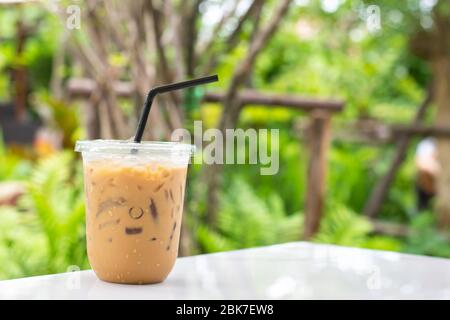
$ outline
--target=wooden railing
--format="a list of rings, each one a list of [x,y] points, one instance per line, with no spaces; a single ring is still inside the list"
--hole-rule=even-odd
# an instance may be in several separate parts
[[[290,108],[309,113],[308,143],[309,154],[305,206],[305,221],[303,233],[303,239],[309,239],[318,231],[323,211],[325,201],[326,189],[327,160],[331,134],[331,118],[334,113],[341,112],[344,107],[344,103],[340,101],[330,101],[306,98],[293,95],[268,94],[252,90],[241,90],[238,95],[238,99],[243,106],[248,105],[254,105],[263,106],[271,108],[278,107]],[[88,98],[95,89],[95,82],[89,79],[71,79],[67,85],[67,90],[70,97],[75,98]],[[118,82],[113,84],[117,94],[122,97],[131,97],[134,91],[133,84],[126,82]],[[204,102],[220,103],[224,98],[224,94],[219,92],[208,92],[203,97]]]

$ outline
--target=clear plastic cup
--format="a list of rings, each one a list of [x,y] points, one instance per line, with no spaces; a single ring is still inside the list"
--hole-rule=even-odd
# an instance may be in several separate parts
[[[93,140],[91,141],[77,141],[75,151],[82,153],[84,169],[84,181],[86,200],[86,231],[88,256],[91,267],[100,279],[108,282],[138,284],[162,282],[173,268],[178,252],[185,188],[186,175],[189,160],[195,148],[191,145],[173,142],[146,142],[138,143],[116,140]]]

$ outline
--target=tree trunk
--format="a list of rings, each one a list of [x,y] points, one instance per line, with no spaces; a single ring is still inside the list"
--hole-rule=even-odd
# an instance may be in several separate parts
[[[437,194],[436,207],[440,229],[446,229],[450,228],[450,143],[450,139],[438,138],[437,146],[438,154],[438,163],[439,161],[441,171],[436,180]],[[435,79],[434,84],[434,95],[437,108],[436,120],[435,122],[437,126],[450,126],[450,61],[449,57],[443,55],[433,60],[433,70]]]
[[[405,159],[410,140],[411,140],[412,136],[404,133],[399,139],[397,143],[397,149],[387,173],[381,178],[375,186],[365,206],[364,211],[365,215],[373,219],[378,213],[381,208],[385,198],[398,170]],[[427,95],[417,111],[414,119],[412,125],[417,125],[421,123],[425,116],[425,112],[432,98],[431,92],[431,88],[427,90]]]
[[[439,1],[433,9],[433,18],[434,24],[433,37],[434,41],[429,44],[432,48],[431,61],[434,77],[434,95],[437,111],[435,122],[438,127],[450,127],[450,26],[449,1]],[[441,171],[436,180],[437,197],[436,202],[437,219],[439,224],[439,228],[447,230],[450,229],[450,140],[439,137],[437,141],[438,163],[439,161]]]
[[[86,129],[87,137],[89,140],[100,139],[101,137],[101,127],[99,113],[99,103],[100,103],[98,95],[94,92],[89,99],[89,100],[83,103],[84,112],[84,126]]]

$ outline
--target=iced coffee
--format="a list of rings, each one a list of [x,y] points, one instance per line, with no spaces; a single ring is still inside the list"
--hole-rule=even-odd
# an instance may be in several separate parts
[[[187,165],[192,150],[191,146],[175,143],[144,143],[136,145],[132,143],[104,141],[87,141],[78,143],[77,147],[83,154],[86,202],[86,229],[88,258],[92,268],[100,279],[110,282],[138,284],[162,282],[171,270],[177,257],[182,217]],[[104,149],[99,150],[93,145],[99,146],[103,142]]]

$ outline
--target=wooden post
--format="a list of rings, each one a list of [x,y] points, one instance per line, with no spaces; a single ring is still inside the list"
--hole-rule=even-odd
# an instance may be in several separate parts
[[[26,68],[21,64],[19,64],[13,68],[13,77],[15,90],[14,95],[14,100],[15,116],[17,120],[23,120],[26,114],[27,96],[27,72]],[[21,57],[24,49],[27,35],[25,26],[20,17],[16,24],[16,40],[17,38],[16,55],[17,57]]]
[[[311,239],[319,229],[323,209],[325,201],[325,193],[328,149],[330,142],[330,114],[322,111],[315,111],[311,113],[311,121],[308,134],[309,146],[309,160],[307,178],[304,231],[303,238],[307,240]]]

